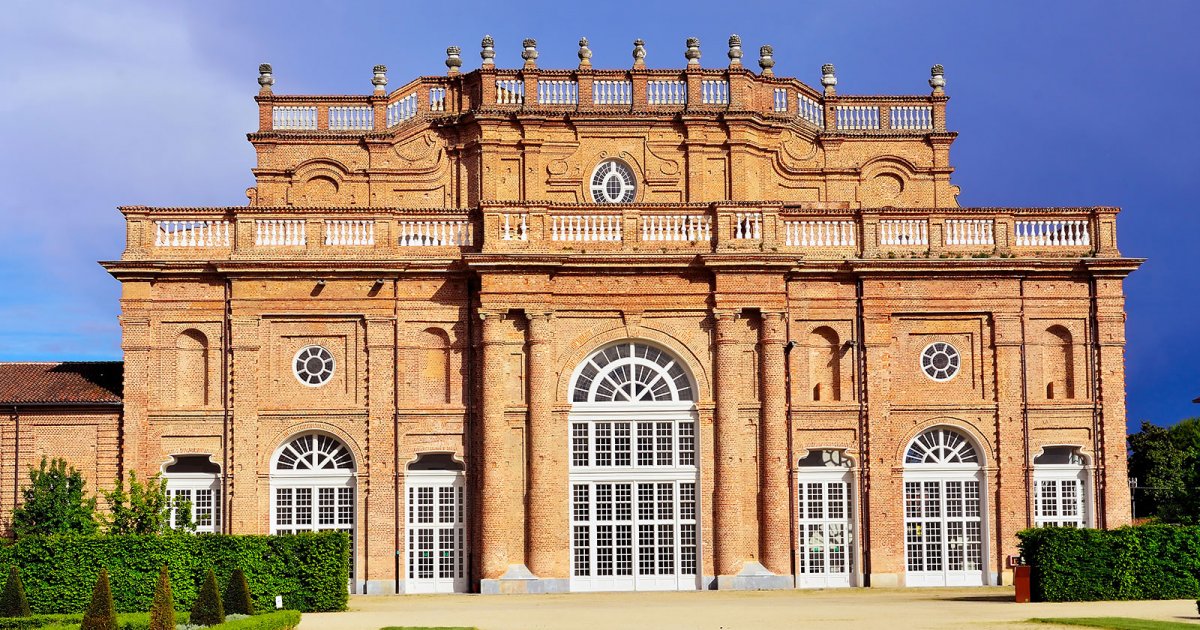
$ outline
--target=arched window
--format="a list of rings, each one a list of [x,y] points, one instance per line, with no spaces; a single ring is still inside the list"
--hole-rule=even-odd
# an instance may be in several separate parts
[[[590,184],[590,189],[593,201],[597,203],[628,203],[634,201],[636,194],[636,178],[631,168],[624,161],[612,159],[601,162],[593,172]]]
[[[1084,458],[1077,446],[1047,446],[1034,460],[1035,514],[1035,526],[1088,527],[1087,472]]]
[[[443,329],[430,327],[424,330],[421,334],[420,400],[426,403],[445,404],[450,402],[450,340],[448,335]]]
[[[408,465],[405,475],[405,492],[407,507],[405,532],[406,548],[406,576],[404,592],[409,593],[447,593],[467,591],[466,485],[463,465],[447,453],[426,453]]]
[[[814,330],[810,336],[809,345],[809,370],[813,401],[840,401],[841,344],[837,332],[831,328],[823,326]]]
[[[190,508],[191,521],[195,525],[197,533],[215,533],[221,531],[221,485],[220,466],[212,461],[211,455],[203,454],[172,455],[172,460],[163,467],[163,477],[167,483],[167,496],[171,500],[170,519],[172,528],[178,528],[182,523],[179,511],[185,501]]]
[[[693,400],[693,389],[690,379],[680,363],[667,353],[649,345],[633,342],[621,342],[607,347],[589,356],[576,376],[572,398],[573,402],[673,402]]]
[[[672,354],[643,343],[627,341],[604,347],[586,358],[575,371],[569,426],[571,450],[569,479],[571,515],[571,590],[687,590],[699,588],[700,564],[699,547],[697,430],[693,383],[681,363]]]
[[[797,586],[804,588],[846,587],[851,585],[852,541],[853,524],[850,462],[840,450],[811,450],[807,456],[798,462],[797,515]]]
[[[1048,328],[1044,331],[1042,346],[1042,362],[1046,399],[1050,400],[1074,398],[1074,367],[1072,337],[1071,333],[1064,326],[1056,325]]]
[[[176,340],[176,369],[175,388],[177,404],[181,407],[201,407],[208,405],[209,385],[209,364],[208,339],[200,330],[189,329],[180,333]]]
[[[964,586],[983,585],[987,582],[983,479],[980,457],[975,445],[963,434],[947,427],[936,427],[919,434],[909,445],[905,453],[904,486],[904,511],[906,572],[905,584],[909,586]]]
[[[271,531],[275,534],[290,534],[329,530],[347,531],[351,541],[350,576],[353,581],[356,563],[356,482],[354,458],[347,446],[336,438],[327,434],[314,432],[300,435],[290,440],[278,449],[273,458],[270,478],[271,494]]]

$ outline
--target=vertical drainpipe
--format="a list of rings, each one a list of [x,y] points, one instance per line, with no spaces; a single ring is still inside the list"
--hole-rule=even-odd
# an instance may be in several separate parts
[[[1104,446],[1104,426],[1100,410],[1102,391],[1102,373],[1099,368],[1100,354],[1100,337],[1098,327],[1098,290],[1095,275],[1090,275],[1089,280],[1089,323],[1090,329],[1089,370],[1092,406],[1093,448],[1095,477],[1093,481],[1093,488],[1096,504],[1096,528],[1107,529],[1106,495],[1105,490],[1108,482]]]
[[[865,340],[864,291],[863,281],[860,275],[856,280],[856,310],[854,350],[856,354],[855,369],[855,381],[858,387],[859,407],[859,462],[860,476],[859,483],[861,524],[862,532],[859,538],[862,554],[863,586],[869,586],[871,570],[870,543],[870,456],[868,404],[867,363]]]
[[[221,444],[222,452],[221,504],[223,521],[220,526],[223,532],[232,534],[230,512],[230,484],[231,472],[229,467],[230,457],[229,451],[230,443],[232,394],[233,389],[230,385],[232,374],[231,314],[232,306],[232,298],[231,279],[226,275],[224,286],[224,308],[221,337],[222,341],[221,354],[223,419],[222,424]]]
[[[1025,486],[1026,518],[1026,528],[1032,527],[1034,506],[1033,501],[1033,473],[1030,454],[1031,444],[1029,428],[1029,403],[1027,346],[1028,340],[1026,327],[1025,306],[1025,279],[1021,278],[1019,284],[1021,345],[1020,346],[1020,359],[1022,398],[1022,417],[1023,459]]]
[[[11,521],[11,512],[15,510],[19,493],[19,482],[20,460],[20,417],[17,406],[13,404],[11,415],[13,421],[14,431],[14,445],[13,492],[13,503],[10,512],[10,523]]]
[[[401,546],[404,538],[399,526],[400,519],[402,514],[402,497],[400,485],[399,454],[399,419],[400,385],[396,377],[398,372],[399,354],[398,346],[399,336],[399,313],[398,298],[399,280],[398,275],[393,281],[393,342],[392,347],[393,357],[391,377],[393,381],[393,423],[391,428],[393,436],[393,463],[394,529],[395,579],[394,590],[399,593],[403,566]]]
[[[467,524],[468,530],[466,538],[471,549],[467,555],[467,572],[469,583],[476,572],[479,555],[482,551],[474,541],[482,541],[482,537],[476,537],[476,532],[479,528],[471,526],[481,517],[481,509],[470,509],[481,506],[482,502],[478,492],[472,490],[478,488],[477,484],[472,485],[472,478],[480,476],[471,474],[472,469],[478,473],[479,459],[475,450],[476,411],[474,403],[474,393],[476,382],[474,343],[474,319],[478,314],[474,307],[479,291],[479,284],[469,272],[464,280],[466,287],[466,341],[463,361],[466,367],[466,381],[464,406],[466,411],[464,426],[464,455],[468,496],[467,505]],[[474,590],[473,585],[469,585],[469,589]]]
[[[789,482],[789,500],[790,510],[789,525],[791,546],[797,550],[798,534],[796,527],[796,517],[798,506],[796,502],[798,483],[796,475],[796,459],[794,447],[794,435],[792,415],[792,404],[791,353],[797,343],[791,339],[791,317],[785,317],[785,337],[784,354],[785,414],[787,430],[787,443]],[[793,576],[797,576],[796,551],[790,554],[791,572]]]

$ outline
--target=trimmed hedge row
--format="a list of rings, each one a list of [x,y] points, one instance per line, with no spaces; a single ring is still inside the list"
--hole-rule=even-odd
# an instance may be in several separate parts
[[[1144,525],[1109,530],[1062,528],[1042,528],[1026,530],[1018,533],[1022,555],[1031,567],[1031,594],[1034,601],[1088,601],[1150,599],[1195,599],[1200,596],[1200,526]]]
[[[213,630],[293,630],[299,623],[302,616],[299,612],[292,610],[280,610],[247,618],[231,620],[224,623],[207,627]],[[0,629],[9,630],[78,630],[83,615],[36,615],[32,617],[16,618],[0,618]],[[118,630],[148,630],[150,622],[149,615],[145,613],[126,613],[118,616]],[[177,616],[177,624],[185,624],[188,620],[187,613],[182,613]]]
[[[153,535],[25,537],[0,546],[0,571],[7,572],[9,565],[19,565],[32,611],[39,614],[84,612],[101,567],[108,569],[117,612],[144,612],[150,609],[159,570],[164,563],[168,566],[177,610],[190,610],[209,567],[216,573],[222,589],[236,568],[244,570],[257,610],[274,610],[276,595],[282,595],[285,609],[304,611],[344,611],[348,599],[349,539],[345,533],[332,531],[291,536],[195,535]]]

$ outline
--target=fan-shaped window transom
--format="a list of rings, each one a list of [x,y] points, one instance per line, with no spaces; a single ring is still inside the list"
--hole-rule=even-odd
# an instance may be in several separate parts
[[[307,434],[295,438],[281,449],[275,465],[275,470],[315,471],[354,470],[353,456],[345,445],[335,438],[322,434]]]
[[[693,387],[689,377],[681,365],[670,354],[649,345],[629,342],[623,342],[599,350],[586,359],[574,383],[572,402],[673,402],[694,400]]]
[[[935,428],[927,431],[918,436],[910,445],[905,456],[905,464],[956,464],[975,463],[979,462],[977,453],[973,445],[962,435],[952,430],[941,428]]]

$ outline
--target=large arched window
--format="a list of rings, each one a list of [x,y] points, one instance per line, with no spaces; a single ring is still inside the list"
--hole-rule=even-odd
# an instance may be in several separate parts
[[[587,357],[576,370],[571,387],[573,404],[569,418],[571,453],[570,476],[572,590],[681,590],[698,588],[700,572],[697,486],[698,476],[695,385],[682,365],[671,353],[641,342],[626,341],[604,347]]]
[[[984,498],[981,459],[976,446],[962,432],[946,427],[935,427],[920,434],[908,445],[904,459],[904,512],[906,572],[905,584],[909,586],[971,586],[986,584],[986,530],[984,518]]]
[[[324,433],[312,432],[294,437],[278,449],[272,459],[270,480],[271,494],[271,531],[275,534],[290,534],[329,530],[346,531],[351,540],[350,573],[352,582],[355,574],[356,538],[356,469],[353,455],[345,444],[333,436]]]

